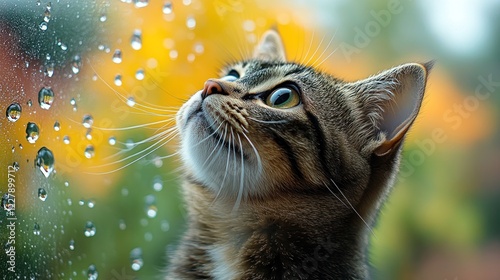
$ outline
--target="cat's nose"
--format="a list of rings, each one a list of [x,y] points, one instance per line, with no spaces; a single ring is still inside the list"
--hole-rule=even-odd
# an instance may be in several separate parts
[[[213,94],[220,94],[227,95],[227,92],[225,92],[221,84],[218,82],[214,80],[209,80],[205,82],[203,91],[202,92],[202,98],[204,99],[210,95]]]

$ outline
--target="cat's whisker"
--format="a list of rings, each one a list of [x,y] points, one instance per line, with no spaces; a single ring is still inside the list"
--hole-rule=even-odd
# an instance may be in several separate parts
[[[227,154],[225,170],[222,182],[220,185],[220,187],[214,199],[214,203],[216,201],[221,192],[224,187],[224,185],[227,175],[229,168],[230,159],[231,151],[231,141],[228,141],[228,152]],[[230,138],[229,132],[228,134],[227,132],[227,128],[228,128],[226,123],[224,137],[225,139],[227,133],[227,138],[228,137]],[[221,148],[222,150],[222,147],[225,145],[222,145]]]
[[[156,121],[138,125],[129,126],[117,128],[109,128],[96,126],[92,126],[92,130],[93,129],[104,131],[122,131],[135,129],[140,128],[146,128],[152,125],[159,124],[161,124],[171,122],[174,120],[172,119],[166,119],[164,120]],[[68,120],[77,124],[80,124],[80,122],[78,122],[72,119],[68,118]]]
[[[217,128],[210,134],[193,146],[194,147],[198,146],[212,137],[216,134],[218,130],[222,125],[225,122],[221,122]],[[217,122],[218,122],[219,118],[220,117],[217,117],[217,119],[213,121],[211,125],[208,126],[211,127]]]
[[[132,161],[132,163],[143,158],[148,155],[153,151],[157,150],[160,147],[166,144],[176,137],[178,134],[178,132],[174,130],[170,130],[172,131],[166,131],[159,136],[154,136],[149,138],[159,138],[165,134],[167,134],[166,135],[154,143],[150,146],[133,154],[126,157],[110,163],[103,164],[103,165],[96,166],[93,168],[100,168],[112,165],[123,162],[135,157],[139,156],[137,160]],[[116,154],[128,152],[130,150],[125,150],[118,153]],[[108,159],[114,157],[115,155],[108,157]],[[131,164],[127,164],[125,167],[130,165]],[[123,167],[119,169],[117,170],[119,170],[123,168]]]
[[[359,213],[353,206],[348,199],[341,190],[338,186],[333,179],[330,178],[330,180],[341,194],[349,205],[350,207],[357,215],[362,221],[374,237],[376,240],[377,238],[374,231],[372,229]]]
[[[253,121],[265,124],[279,124],[286,123],[289,121],[287,120],[261,120],[251,117],[246,117],[249,119]]]
[[[308,57],[310,53],[314,38],[315,34],[315,30],[313,30],[312,33],[311,40],[309,41],[309,45],[305,54],[305,57],[303,54],[304,59]],[[311,59],[310,57],[309,60]]]
[[[214,161],[217,157],[212,157],[213,153],[216,151],[219,146],[219,145],[223,145],[223,141],[224,141],[222,137],[219,137],[219,138],[216,144],[209,155],[207,157],[203,163],[202,166],[205,167],[205,165],[210,159],[210,162],[208,166],[205,168],[209,168]],[[218,155],[220,151],[222,149],[219,149],[219,152],[216,154]],[[223,124],[222,122],[221,125]]]
[[[242,134],[246,139],[249,144],[252,148],[256,156],[258,169],[259,173],[262,172],[263,168],[261,159],[260,155],[258,151],[253,143],[245,133],[242,133]]]
[[[239,133],[238,135],[237,133],[240,150],[241,165],[240,168],[240,187],[238,192],[237,197],[235,204],[233,208],[233,211],[236,211],[238,209],[241,202],[244,189],[244,175],[245,177],[244,159],[243,148],[240,136]]]

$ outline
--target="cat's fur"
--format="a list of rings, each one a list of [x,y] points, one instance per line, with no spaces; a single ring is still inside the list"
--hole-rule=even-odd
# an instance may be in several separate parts
[[[185,169],[184,193],[189,215],[188,228],[176,252],[171,256],[167,279],[363,279],[368,277],[365,252],[372,224],[395,179],[403,140],[419,111],[425,87],[427,74],[433,64],[405,64],[360,81],[345,82],[306,66],[286,61],[281,39],[276,31],[270,30],[264,35],[252,59],[229,66],[225,72],[237,77],[209,80],[202,91],[196,92],[177,114],[177,124],[181,137],[181,154]],[[300,95],[300,103],[285,110],[266,105],[266,98],[273,89],[294,84]]]

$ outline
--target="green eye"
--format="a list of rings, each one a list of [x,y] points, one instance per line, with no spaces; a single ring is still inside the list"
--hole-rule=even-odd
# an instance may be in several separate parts
[[[283,109],[291,108],[296,106],[300,104],[300,97],[298,92],[292,87],[283,87],[274,90],[266,99],[265,103],[269,106],[276,108]]]

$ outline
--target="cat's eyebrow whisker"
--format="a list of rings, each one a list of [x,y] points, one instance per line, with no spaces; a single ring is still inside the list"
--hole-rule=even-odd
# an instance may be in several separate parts
[[[256,122],[262,123],[265,124],[277,124],[286,123],[289,121],[287,120],[271,120],[265,121],[267,120],[261,120],[251,117],[247,117],[247,118]]]
[[[350,207],[357,215],[363,222],[367,228],[371,233],[374,237],[376,240],[377,238],[374,231],[372,229],[359,213],[353,206],[348,199],[341,190],[338,186],[333,179],[330,178],[330,180],[341,194],[349,205]]]
[[[312,33],[312,34],[311,38],[312,37],[310,41],[309,40],[309,45],[305,55],[304,58],[304,59],[308,56],[309,56],[313,41],[315,33],[314,29]],[[309,60],[311,59],[310,57]]]
[[[314,59],[315,56],[323,42],[325,38],[325,36],[323,36],[319,44],[318,45],[318,46],[314,52],[304,64],[305,65],[310,65],[311,60]]]
[[[318,57],[312,64],[312,65],[316,65],[316,67],[318,67],[327,60],[330,56],[334,54],[338,48],[337,48],[331,52],[330,53],[327,57],[321,60],[321,63],[317,64],[316,64],[320,58],[321,59],[330,46],[334,38],[335,38],[338,31],[338,29],[337,29],[331,38],[327,45],[323,51]]]

